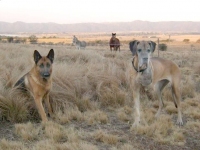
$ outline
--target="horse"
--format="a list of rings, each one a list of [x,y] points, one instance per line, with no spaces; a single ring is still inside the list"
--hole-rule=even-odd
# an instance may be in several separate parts
[[[86,42],[84,41],[79,41],[77,37],[75,36],[73,36],[73,43],[71,44],[74,44],[79,51],[82,47],[84,50],[86,46]]]
[[[113,47],[113,50],[117,51],[118,49],[120,52],[120,42],[118,38],[116,38],[116,33],[112,33],[112,37],[111,37],[110,41],[109,45],[110,43],[110,48],[111,52]]]

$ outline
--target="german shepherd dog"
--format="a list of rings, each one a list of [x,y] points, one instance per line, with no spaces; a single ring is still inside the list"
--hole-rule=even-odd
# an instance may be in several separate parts
[[[51,106],[49,102],[49,93],[51,89],[52,85],[52,75],[51,77],[52,71],[52,66],[54,59],[54,51],[55,50],[51,49],[48,54],[47,56],[41,56],[40,54],[36,49],[34,52],[34,58],[35,64],[33,68],[26,74],[18,80],[14,86],[15,87],[24,91],[29,91],[33,97],[40,116],[41,116],[42,121],[44,122],[48,121],[42,102],[43,100],[43,98],[48,109],[49,115],[52,117],[53,114]]]

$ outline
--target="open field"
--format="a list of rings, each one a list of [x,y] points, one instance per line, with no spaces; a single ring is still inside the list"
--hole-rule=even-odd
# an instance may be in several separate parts
[[[41,45],[0,43],[0,118],[0,150],[12,149],[19,150],[87,150],[131,150],[136,149],[141,150],[152,149],[150,150],[160,149],[164,150],[173,149],[185,150],[200,149],[200,62],[200,45],[195,41],[200,38],[194,35],[182,37],[170,37],[176,40],[168,45],[168,50],[160,53],[160,57],[172,60],[178,64],[182,72],[181,89],[182,87],[182,109],[184,125],[183,127],[176,126],[177,112],[172,100],[170,89],[166,87],[163,92],[163,97],[165,106],[162,111],[160,118],[156,120],[154,116],[158,108],[159,101],[153,96],[149,99],[147,93],[141,89],[141,126],[133,131],[129,131],[134,119],[133,109],[134,105],[132,98],[130,84],[130,76],[129,72],[132,68],[131,62],[132,56],[126,43],[131,40],[136,39],[149,39],[130,35],[131,36],[120,36],[123,43],[121,52],[111,53],[107,45],[95,46],[89,46],[84,50],[76,50],[74,46],[64,45]],[[53,87],[50,95],[53,109],[55,114],[55,118],[49,118],[49,122],[42,124],[34,104],[33,98],[28,95],[12,89],[13,84],[23,75],[28,72],[33,65],[33,52],[36,48],[41,54],[46,55],[52,47],[55,52],[55,61],[53,69]],[[107,35],[103,38],[96,37],[92,35],[85,37],[80,34],[80,40],[93,41],[101,39],[105,41],[111,38]],[[70,37],[59,38],[67,43],[70,43]],[[191,43],[183,43],[183,39],[191,39]],[[162,40],[169,38],[163,35]],[[196,48],[191,50],[191,44]],[[41,38],[39,41],[48,39]],[[157,39],[150,39],[156,42]],[[154,55],[157,56],[157,49]],[[50,42],[60,42],[51,40]]]
[[[39,37],[38,42],[41,43],[47,43],[51,42],[57,44],[55,43],[60,43],[62,42],[66,44],[71,44],[73,35],[76,35],[80,40],[84,40],[88,42],[96,42],[100,40],[102,41],[106,41],[108,42],[110,40],[111,34],[105,34],[101,33],[97,34],[79,34],[73,33],[75,34],[61,35],[55,35],[57,34],[50,35],[52,34],[48,35],[48,34],[44,36],[45,35],[38,35]],[[169,39],[169,34],[162,34],[156,35],[158,34],[152,35],[154,34],[146,35],[141,35],[141,33],[128,33],[130,34],[124,33],[117,33],[117,37],[118,37],[120,41],[130,41],[135,39],[140,40],[152,40],[156,41],[158,37],[162,42],[162,40],[166,41],[165,40]],[[189,39],[191,43],[196,43],[197,40],[200,39],[200,37],[199,35],[181,34],[173,34],[171,35],[170,36],[170,40],[172,40],[176,42],[183,42],[184,39]]]
[[[198,39],[200,39],[200,35],[199,34],[181,33],[164,33],[154,32],[156,33],[148,32],[117,32],[117,37],[122,43],[126,43],[135,39],[140,40],[150,40],[157,41],[158,37],[160,41],[160,42],[164,42],[168,40],[169,38],[174,42],[179,44],[184,43],[183,40],[185,39],[189,39],[189,44],[196,44]],[[75,34],[79,40],[83,40],[90,44],[93,43],[93,44],[97,44],[101,41],[104,45],[108,45],[108,43],[111,37],[111,33],[106,33],[100,32],[102,33],[73,33],[53,34],[41,34],[37,33],[33,35],[35,35],[38,39],[38,43],[41,44],[50,44],[48,43],[55,44],[72,44],[72,39]],[[3,41],[7,41],[7,39],[3,37],[6,36],[11,36],[15,38],[18,37],[23,38],[27,38],[26,43],[29,43],[28,37],[32,35],[34,34],[25,34],[26,33],[22,34],[18,34],[20,35],[14,34],[0,34],[0,38],[2,36]]]

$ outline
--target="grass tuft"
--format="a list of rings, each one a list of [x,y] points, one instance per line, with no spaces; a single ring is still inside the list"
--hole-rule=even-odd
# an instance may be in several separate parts
[[[11,122],[22,122],[27,120],[29,116],[28,110],[30,106],[30,104],[27,100],[26,97],[21,96],[21,95],[13,90],[9,90],[7,91],[3,91],[3,93],[0,93],[0,108],[2,117]]]
[[[15,134],[25,141],[31,141],[38,140],[40,129],[41,131],[41,128],[36,126],[36,125],[33,124],[29,122],[25,124],[15,124]]]
[[[96,131],[93,135],[93,136],[96,141],[101,142],[112,145],[116,145],[119,140],[119,137],[115,135],[109,134],[106,133],[101,130]]]
[[[91,125],[101,123],[99,124],[104,124],[108,123],[108,117],[106,113],[102,111],[98,110],[93,112],[89,111],[85,112],[85,114],[84,114],[88,124]]]
[[[4,139],[3,138],[0,142],[0,150],[28,150],[22,142],[11,141]]]

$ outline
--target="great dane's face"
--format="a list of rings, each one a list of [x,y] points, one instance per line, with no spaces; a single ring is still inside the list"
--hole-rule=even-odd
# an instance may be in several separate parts
[[[149,59],[151,55],[154,51],[156,46],[156,43],[151,41],[133,41],[129,43],[130,49],[133,55],[139,56],[138,57],[138,66],[140,69],[144,69],[148,67],[148,65]]]

